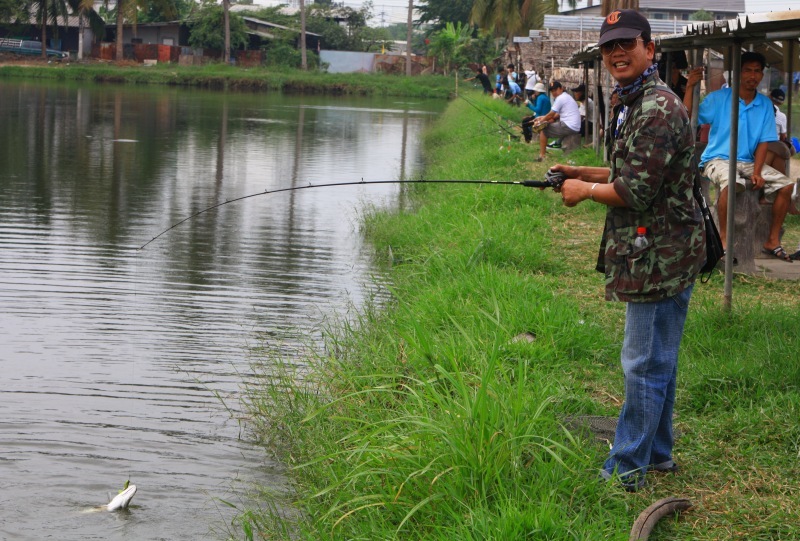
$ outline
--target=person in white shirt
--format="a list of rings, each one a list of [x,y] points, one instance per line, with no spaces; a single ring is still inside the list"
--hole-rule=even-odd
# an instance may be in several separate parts
[[[540,152],[537,161],[541,161],[545,158],[548,138],[560,138],[579,133],[581,123],[581,119],[578,105],[572,96],[565,91],[560,81],[552,81],[550,85],[550,92],[554,99],[550,112],[536,121],[534,126],[546,124],[545,128],[539,132]]]
[[[589,133],[591,133],[593,128],[593,124],[594,104],[592,99],[587,97],[585,84],[581,83],[578,87],[572,89],[572,91],[574,98],[578,104],[581,118],[581,124],[580,131],[581,135],[586,135],[584,129],[586,125],[585,123],[588,118],[589,122]]]
[[[529,99],[533,96],[534,92],[534,87],[540,80],[539,76],[535,70],[532,63],[529,70],[525,70],[526,79],[526,83],[525,88],[526,98]]]
[[[770,98],[773,105],[775,116],[776,130],[778,137],[778,141],[769,142],[767,146],[767,151],[766,164],[785,174],[787,162],[793,153],[793,149],[787,135],[787,122],[786,115],[780,111],[779,106],[785,101],[785,93],[779,87],[771,91]]]

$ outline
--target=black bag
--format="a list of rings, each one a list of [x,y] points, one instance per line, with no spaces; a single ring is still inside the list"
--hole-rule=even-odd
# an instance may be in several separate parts
[[[706,261],[700,271],[702,283],[706,283],[710,279],[712,272],[720,260],[724,255],[724,250],[719,232],[715,224],[710,210],[705,201],[697,176],[696,175],[693,188],[694,197],[700,207],[704,223],[706,240]],[[704,273],[707,276],[703,277]]]

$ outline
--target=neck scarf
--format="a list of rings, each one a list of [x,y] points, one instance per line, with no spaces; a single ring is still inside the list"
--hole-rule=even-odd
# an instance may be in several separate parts
[[[654,63],[643,71],[644,72],[631,83],[623,87],[618,84],[615,87],[613,91],[617,93],[621,98],[632,94],[642,89],[645,80],[655,72],[658,70],[658,63]],[[624,99],[623,101],[623,106],[617,118],[614,133],[617,138],[619,135],[620,129],[627,115],[628,110],[628,106],[624,104]]]
[[[628,95],[638,91],[642,88],[644,81],[658,69],[658,63],[654,63],[646,69],[645,69],[643,73],[639,76],[631,83],[623,87],[618,84],[615,86],[614,90],[620,97]]]

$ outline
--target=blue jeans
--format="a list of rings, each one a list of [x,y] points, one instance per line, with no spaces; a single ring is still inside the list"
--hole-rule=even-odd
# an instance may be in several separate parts
[[[646,470],[651,466],[661,470],[672,465],[673,430],[672,419],[675,396],[678,358],[678,353],[693,285],[682,292],[670,298],[655,303],[627,303],[625,333],[621,357],[625,381],[625,401],[621,410],[613,446],[603,468],[603,477],[608,478],[616,471],[623,479],[641,484]]]

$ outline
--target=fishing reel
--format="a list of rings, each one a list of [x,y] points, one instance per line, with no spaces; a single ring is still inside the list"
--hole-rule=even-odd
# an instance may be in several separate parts
[[[563,185],[567,177],[563,172],[550,169],[546,173],[544,181],[530,180],[526,180],[522,182],[523,185],[528,187],[549,188],[558,189]]]
[[[564,183],[567,177],[564,172],[558,171],[554,171],[549,168],[545,176],[545,182],[550,186],[554,188],[560,188]]]

